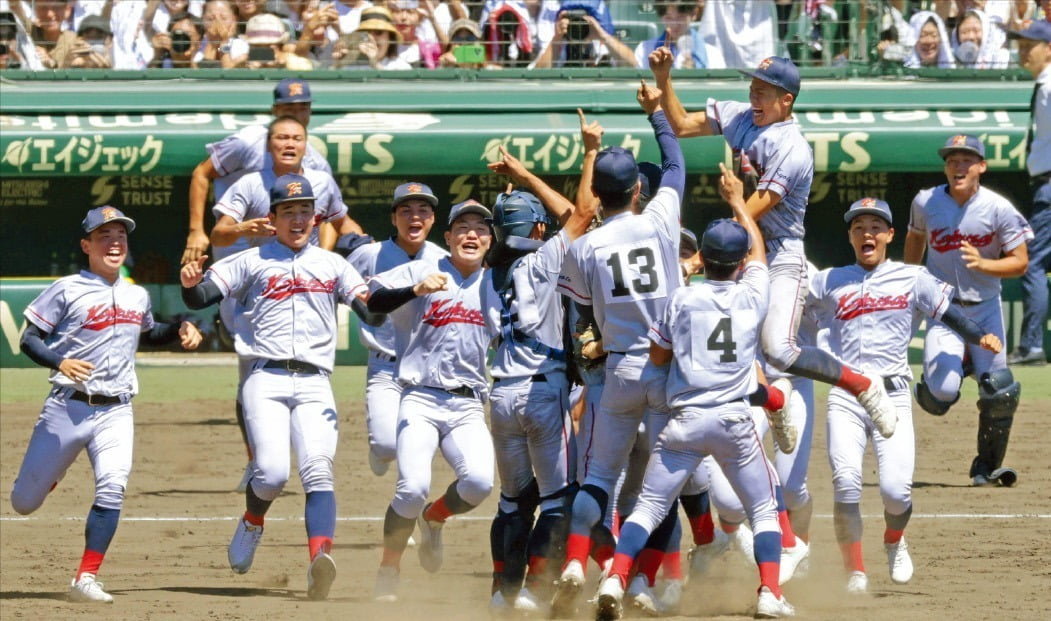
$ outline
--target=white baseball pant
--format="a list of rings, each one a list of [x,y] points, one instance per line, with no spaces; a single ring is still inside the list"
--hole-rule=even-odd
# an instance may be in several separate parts
[[[384,462],[394,461],[396,454],[398,415],[403,387],[394,378],[396,362],[388,360],[384,354],[370,351],[366,384],[366,424],[370,451]]]
[[[1006,368],[1006,350],[994,354],[978,346],[966,343],[962,337],[940,322],[927,318],[927,330],[924,347],[924,380],[933,396],[940,401],[953,402],[959,393],[963,375],[962,361],[966,350],[974,366],[975,377],[980,377],[983,373]],[[995,334],[1001,341],[1006,342],[1002,311],[999,298],[994,298],[969,307],[958,307],[970,319],[979,325],[983,332]]]

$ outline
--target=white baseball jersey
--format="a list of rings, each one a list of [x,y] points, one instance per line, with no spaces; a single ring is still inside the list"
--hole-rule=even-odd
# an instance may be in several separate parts
[[[766,314],[769,300],[769,274],[765,263],[748,262],[738,281],[706,281],[694,286],[681,288],[673,294],[662,318],[654,322],[648,337],[660,347],[675,352],[667,383],[668,405],[674,408],[715,406],[746,398],[756,390],[758,382],[754,366],[759,337],[759,328]]]
[[[447,251],[430,242],[426,242],[415,256],[410,256],[391,238],[378,243],[369,244],[356,249],[347,259],[354,268],[367,280],[377,275],[414,260],[422,261],[436,267],[439,261],[449,255]],[[360,340],[362,344],[370,350],[381,352],[389,356],[395,356],[394,329],[389,319],[376,328],[359,321]]]
[[[214,168],[219,175],[214,181],[214,196],[219,197],[223,196],[231,185],[246,173],[266,169],[272,166],[268,164],[267,141],[268,126],[264,125],[256,125],[243,128],[237,132],[217,142],[207,144],[205,148],[208,152]],[[308,142],[302,164],[304,168],[322,170],[331,175],[332,171],[330,165],[322,154]]]
[[[237,222],[265,217],[270,213],[270,190],[277,177],[270,166],[260,170],[246,173],[232,185],[213,207],[213,213],[217,221],[223,215],[229,216]],[[331,174],[322,170],[304,168],[298,172],[310,182],[315,198],[315,225],[320,221],[331,222],[343,218],[348,210],[342,199],[342,193]],[[245,249],[274,241],[277,237],[241,237],[228,247],[214,248],[216,254],[223,258]],[[319,228],[315,226],[309,242],[313,245],[319,245]]]
[[[602,226],[581,237],[572,244],[563,265],[558,286],[559,291],[581,304],[592,306],[606,351],[623,353],[648,351],[647,332],[655,320],[662,316],[668,298],[683,282],[678,260],[680,233],[680,198],[676,190],[662,186],[642,214],[622,213],[605,220]]]
[[[769,190],[781,196],[781,200],[757,221],[766,242],[781,238],[803,239],[804,233],[804,217],[814,173],[814,161],[812,149],[793,119],[761,127],[754,125],[750,103],[709,99],[707,103],[707,118],[714,133],[723,135],[735,154],[739,153],[746,157],[759,176],[756,190]]]
[[[510,316],[515,320],[508,326],[504,326],[498,317],[494,329],[502,334],[491,365],[491,375],[495,378],[523,377],[541,373],[565,371],[566,359],[558,360],[517,341],[510,332],[512,326],[545,347],[564,351],[565,345],[563,341],[565,313],[556,285],[569,247],[568,234],[562,229],[538,250],[524,257],[515,268],[512,274],[514,296],[509,308]],[[484,289],[487,305],[503,309],[489,269],[486,274]]]
[[[440,272],[448,276],[447,290],[416,297],[391,313],[390,318],[395,331],[395,348],[397,359],[396,378],[404,385],[419,385],[451,390],[467,385],[484,402],[488,396],[488,383],[485,372],[487,348],[495,333],[491,328],[496,321],[485,317],[496,309],[482,307],[481,292],[484,270],[480,269],[465,279],[447,257],[435,265],[422,261],[413,261],[373,277],[368,286],[373,291],[382,288],[400,288],[412,286],[432,274]]]
[[[820,271],[811,281],[806,312],[823,327],[829,327],[829,348],[838,358],[851,367],[882,376],[912,376],[908,361],[908,347],[919,321],[925,316],[939,320],[952,301],[953,287],[935,278],[925,268],[887,260],[869,272],[857,264]]]
[[[328,372],[332,371],[335,356],[336,306],[339,302],[349,305],[357,295],[365,292],[365,283],[359,274],[339,255],[309,244],[297,253],[282,243],[272,243],[240,253],[217,262],[206,272],[206,278],[216,284],[224,296],[236,298],[247,314],[247,319],[235,322],[237,354],[244,357],[272,360],[296,360],[312,364]]]
[[[975,303],[1000,296],[1001,285],[999,277],[982,274],[965,266],[960,249],[963,241],[969,242],[984,258],[997,259],[1005,253],[1034,238],[1033,232],[1025,218],[1003,196],[983,187],[961,207],[949,193],[947,184],[919,191],[912,202],[909,231],[924,234],[927,240],[926,266],[933,276],[953,286],[961,300]]]
[[[52,371],[49,380],[54,386],[73,387],[88,394],[113,396],[138,393],[138,386],[134,365],[140,334],[153,328],[154,324],[149,296],[145,289],[119,278],[114,284],[89,270],[58,279],[27,306],[24,315],[27,320],[49,334],[45,342],[49,348],[64,358],[74,358],[92,363],[95,367],[85,382],[75,382],[58,371]]]

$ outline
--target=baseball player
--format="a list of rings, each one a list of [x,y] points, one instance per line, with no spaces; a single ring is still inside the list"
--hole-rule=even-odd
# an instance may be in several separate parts
[[[538,612],[542,606],[537,590],[542,589],[548,561],[564,543],[568,509],[575,489],[575,458],[569,407],[569,382],[566,371],[569,352],[565,330],[566,315],[556,285],[569,245],[586,232],[595,211],[574,209],[573,203],[550,188],[501,147],[502,159],[488,167],[536,193],[517,190],[499,195],[493,210],[494,242],[490,252],[483,290],[488,306],[499,307],[499,334],[491,367],[493,382],[490,416],[497,466],[500,477],[500,505],[493,528],[493,546],[503,543],[504,570],[499,585],[504,601],[525,612]],[[544,207],[563,228],[544,242],[548,215]],[[535,480],[537,503],[519,501],[521,494],[532,487]],[[602,136],[599,132],[584,148],[597,150]],[[528,557],[528,572],[524,588],[522,579]],[[540,513],[533,527],[533,514],[538,505]]]
[[[953,286],[956,291],[952,303],[986,332],[1005,338],[1000,298],[1000,279],[1024,275],[1028,262],[1026,242],[1034,238],[1030,226],[1006,198],[980,185],[980,177],[987,169],[984,144],[975,136],[961,134],[950,137],[939,152],[945,163],[946,184],[921,190],[913,200],[904,256],[906,263],[919,264],[927,251],[926,267],[936,278]],[[965,360],[969,360],[979,387],[978,454],[973,461],[969,473],[974,485],[997,484],[1010,487],[1018,480],[1015,470],[1002,466],[1021,389],[1006,364],[1006,354],[990,352],[965,341],[936,319],[927,319],[923,374],[915,389],[916,402],[930,414],[944,415],[959,398]]]
[[[661,151],[663,175],[658,189],[643,213],[634,214],[640,189],[638,167],[632,153],[617,147],[606,148],[595,157],[591,186],[604,211],[604,224],[573,244],[564,263],[558,289],[594,315],[585,319],[601,334],[603,349],[608,353],[605,383],[593,430],[586,478],[574,501],[566,561],[552,601],[552,614],[563,617],[572,611],[584,581],[584,568],[591,546],[591,528],[603,521],[610,496],[625,464],[640,423],[650,413],[649,431],[654,435],[664,408],[664,373],[647,362],[645,332],[663,310],[669,294],[681,285],[682,277],[678,261],[680,229],[680,204],[685,182],[685,168],[681,150],[659,105],[659,92],[642,84],[636,97],[648,115]],[[662,541],[651,541],[654,550],[663,550],[672,528],[661,530]],[[648,591],[646,580],[640,580],[633,588]],[[660,556],[654,556],[653,573],[660,564]],[[669,525],[673,525],[674,514],[670,514]],[[647,591],[647,599],[656,599]]]
[[[794,615],[794,610],[781,593],[779,585],[781,542],[777,519],[773,480],[749,411],[749,395],[758,388],[755,360],[759,332],[768,301],[769,287],[762,236],[742,204],[732,204],[739,223],[724,219],[713,222],[703,234],[700,251],[705,264],[706,280],[697,286],[680,288],[673,293],[662,316],[655,321],[650,331],[652,363],[670,367],[666,392],[673,415],[661,433],[649,461],[637,506],[622,528],[610,574],[600,583],[596,619],[620,619],[622,604],[636,555],[673,503],[685,483],[708,453],[721,465],[745,505],[755,533],[754,550],[761,577],[756,617],[771,618]]]
[[[492,490],[494,461],[492,440],[485,422],[484,404],[488,399],[489,388],[485,372],[486,354],[498,320],[491,317],[482,300],[483,265],[491,240],[491,212],[477,201],[471,200],[452,206],[444,239],[450,248],[450,256],[439,261],[437,267],[425,261],[412,261],[371,278],[369,311],[390,314],[395,336],[396,378],[403,388],[399,411],[396,454],[398,477],[395,495],[384,516],[383,557],[376,577],[375,596],[378,601],[396,602],[401,558],[415,523],[420,527],[419,558],[425,571],[438,572],[443,560],[442,527],[450,516],[467,512],[482,502]],[[431,484],[431,464],[435,450],[439,449],[458,477],[438,500],[425,505]]]
[[[309,180],[294,173],[278,177],[271,188],[271,224],[277,241],[242,252],[215,263],[204,276],[201,268],[207,256],[182,266],[183,301],[191,308],[202,308],[233,296],[248,315],[236,323],[245,356],[253,361],[242,391],[246,428],[253,455],[253,475],[245,491],[246,508],[228,548],[229,565],[237,574],[249,571],[263,533],[265,515],[289,478],[290,444],[294,448],[306,497],[305,518],[310,558],[307,595],[314,600],[325,599],[336,576],[336,565],[330,554],[334,535],[336,514],[333,465],[338,439],[338,420],[329,379],[335,358],[336,303],[363,307],[366,287],[360,275],[340,256],[310,244],[316,212],[315,197]]]
[[[880,199],[864,198],[852,204],[843,217],[848,224],[848,237],[856,258],[856,264],[820,271],[812,281],[806,307],[820,325],[829,327],[829,349],[845,362],[881,376],[896,404],[899,426],[893,437],[887,438],[875,433],[873,422],[855,400],[841,388],[833,387],[828,396],[827,437],[834,492],[834,525],[848,577],[847,590],[852,593],[866,593],[867,579],[861,553],[862,518],[860,508],[863,454],[870,439],[875,452],[886,526],[883,537],[893,583],[906,584],[912,578],[913,566],[903,534],[913,509],[911,494],[915,452],[909,384],[912,378],[907,358],[909,342],[923,315],[940,323],[969,343],[997,355],[1003,347],[997,335],[983,332],[958,304],[951,304],[953,289],[923,268],[887,260],[887,248],[894,235],[890,206]]]
[[[34,363],[51,369],[51,389],[34,430],[11,492],[12,508],[24,516],[38,509],[82,450],[86,449],[94,471],[95,494],[85,527],[86,546],[69,594],[70,601],[112,603],[113,599],[96,577],[116,530],[132,464],[134,427],[131,401],[138,391],[134,356],[141,337],[155,345],[179,338],[184,349],[196,349],[202,336],[192,323],[170,324],[154,322],[147,291],[120,278],[119,273],[128,255],[128,237],[136,223],[114,207],[106,206],[90,210],[82,222],[81,250],[88,256],[88,269],[57,280],[28,305],[24,314],[28,324],[21,338],[21,349]]]
[[[370,243],[371,237],[352,234],[340,238],[336,251],[348,250],[347,260],[367,279],[414,260],[423,261],[434,266],[442,259],[448,256],[448,251],[426,240],[434,223],[434,211],[438,205],[438,200],[429,186],[418,182],[406,182],[395,189],[391,206],[391,221],[396,231],[395,236],[376,244]],[[396,455],[396,437],[399,405],[403,387],[395,380],[395,365],[396,361],[394,328],[385,316],[382,325],[373,327],[364,322],[360,322],[360,338],[369,351],[366,390],[366,424],[368,432],[370,468],[378,476],[385,474]]]
[[[803,246],[804,217],[813,176],[813,156],[811,148],[792,118],[793,107],[800,90],[799,70],[788,58],[772,57],[762,60],[754,71],[741,71],[752,78],[748,103],[709,99],[705,110],[688,114],[675,94],[670,76],[673,57],[669,49],[662,47],[650,54],[650,67],[662,92],[662,104],[678,137],[723,135],[734,154],[736,174],[745,184],[746,191],[742,200],[762,231],[770,254],[771,304],[761,335],[763,355],[768,363],[781,370],[841,387],[853,394],[871,415],[880,433],[888,438],[894,431],[894,408],[879,378],[866,376],[844,365],[817,347],[800,347],[796,338],[806,292],[806,259]]]

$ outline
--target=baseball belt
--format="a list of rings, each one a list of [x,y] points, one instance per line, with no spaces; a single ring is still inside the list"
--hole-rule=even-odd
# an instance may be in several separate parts
[[[965,308],[970,307],[976,306],[982,303],[982,301],[970,301],[954,298],[951,303]]]
[[[127,401],[127,397],[119,396],[114,396],[94,394],[89,394],[79,391],[74,390],[68,397],[70,399],[80,401],[94,407],[100,407],[118,404]]]
[[[883,377],[883,383],[885,388],[888,393],[900,390],[908,390],[909,386],[909,379],[905,376],[898,375],[896,376],[891,376]]]
[[[379,360],[386,362],[396,362],[398,357],[391,355],[387,354],[381,351],[373,350],[370,353],[371,355]]]
[[[528,378],[532,383],[547,382],[547,378],[545,374],[535,374]],[[521,379],[520,377],[501,377],[494,379],[494,384],[498,383],[502,381],[507,381]]]
[[[471,387],[464,385],[453,388],[449,388],[439,387],[437,388],[455,396],[471,398],[476,398],[477,396],[475,392]]]
[[[263,366],[263,368],[270,369],[279,369],[298,374],[320,374],[321,370],[315,365],[302,361],[289,359],[291,360],[268,360]]]

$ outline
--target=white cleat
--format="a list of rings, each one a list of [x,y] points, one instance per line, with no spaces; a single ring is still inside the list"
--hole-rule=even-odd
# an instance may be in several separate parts
[[[796,538],[796,545],[790,548],[783,548],[780,557],[780,563],[779,584],[783,584],[792,579],[798,566],[809,554],[809,546],[802,539]]]
[[[406,547],[416,547],[418,544],[414,537],[415,536],[410,535],[410,536],[406,543]]]
[[[787,601],[783,595],[779,598],[775,597],[768,587],[765,586],[760,589],[755,617],[764,619],[773,618],[790,617],[795,615],[795,608]]]
[[[397,593],[400,580],[400,573],[397,567],[381,565],[377,573],[373,597],[375,601],[383,603],[392,603],[397,601]]]
[[[797,441],[797,431],[791,416],[791,406],[790,401],[792,396],[793,388],[790,380],[786,378],[779,378],[770,385],[778,389],[784,394],[784,404],[781,409],[774,411],[766,411],[775,443],[780,451],[784,454],[790,454],[794,451]]]
[[[425,570],[431,573],[439,572],[443,562],[442,528],[445,523],[428,521],[424,516],[430,505],[429,503],[418,517],[417,523],[421,534],[421,538],[417,550],[420,563]]]
[[[113,603],[113,597],[104,591],[102,582],[96,581],[96,575],[85,573],[80,578],[73,581],[68,596],[69,601],[80,603]]]
[[[870,416],[876,428],[884,438],[890,438],[895,431],[897,419],[896,407],[884,387],[882,377],[872,374],[864,374],[871,382],[871,386],[856,397],[858,401]]]
[[[546,611],[546,603],[541,602],[527,587],[523,587],[519,592],[514,601],[513,607],[516,612],[523,616],[537,616],[544,615]]]
[[[662,612],[659,601],[649,584],[645,575],[636,575],[629,585],[626,594],[627,599],[631,602],[631,606],[638,612],[642,613],[643,615],[653,617],[660,616]]]
[[[383,476],[389,469],[391,462],[383,460],[370,449],[368,453],[369,464],[372,471],[376,476]]]
[[[237,493],[246,493],[247,487],[253,476],[254,470],[252,463],[250,461],[245,467],[240,481],[236,489]]]
[[[860,571],[854,571],[849,575],[846,587],[846,591],[851,594],[866,594],[867,592],[868,581],[865,573]]]
[[[681,602],[684,585],[684,580],[669,579],[664,582],[663,588],[659,597],[659,606],[665,615],[677,615]]]
[[[625,593],[623,585],[619,576],[612,576],[606,578],[601,582],[597,597],[596,617],[596,621],[609,621],[620,619],[623,614],[623,608],[622,604]]]
[[[308,570],[307,591],[307,595],[309,599],[317,601],[326,599],[336,576],[336,566],[332,557],[323,552],[319,552],[311,563]]]
[[[891,580],[897,584],[906,584],[911,580],[913,573],[913,564],[910,556],[908,552],[908,546],[903,536],[897,544],[885,544],[885,549],[887,554]]]
[[[576,612],[576,600],[583,586],[585,578],[583,566],[579,561],[574,559],[569,562],[563,570],[557,582],[551,604],[551,618],[572,618]]]
[[[242,518],[238,522],[237,528],[228,548],[228,560],[231,568],[235,573],[242,574],[248,572],[252,565],[255,553],[263,533],[263,527],[250,524]]]
[[[710,543],[696,546],[690,551],[688,556],[690,567],[689,572],[692,580],[706,574],[709,570],[712,562],[717,558],[727,551],[731,543],[731,537],[720,529],[714,530],[714,539]]]
[[[746,524],[742,522],[732,536],[734,545],[748,564],[753,567],[756,565],[754,554],[754,537],[750,527]]]
[[[490,616],[497,619],[509,618],[513,616],[514,612],[514,607],[508,603],[500,590],[496,590],[492,595],[488,605]]]

